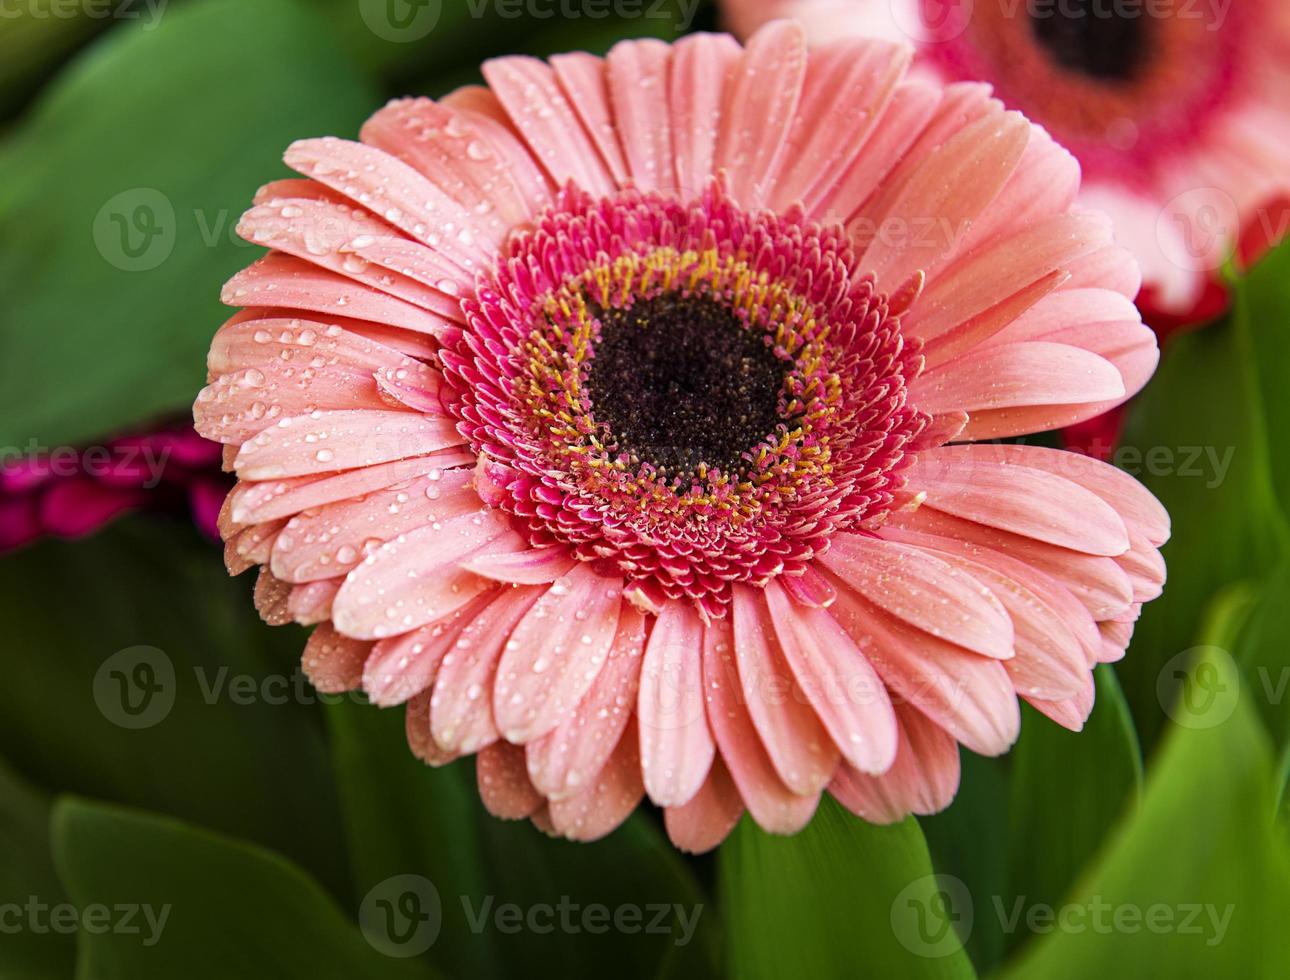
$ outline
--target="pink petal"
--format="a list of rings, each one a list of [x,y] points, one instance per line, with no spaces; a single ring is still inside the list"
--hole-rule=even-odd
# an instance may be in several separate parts
[[[744,803],[759,826],[772,833],[793,834],[809,822],[819,802],[818,794],[796,795],[781,781],[765,751],[744,704],[734,658],[730,624],[722,618],[706,625],[704,640],[704,688],[708,716],[716,744]]]
[[[607,195],[615,189],[615,184],[596,148],[562,90],[552,69],[543,62],[533,58],[516,56],[486,61],[482,69],[484,77],[535,156],[558,185],[571,181],[594,195]]]
[[[786,660],[844,759],[861,770],[875,773],[887,770],[896,753],[897,729],[887,690],[861,650],[827,610],[795,607],[774,580],[765,588],[764,599]]]
[[[833,796],[853,813],[873,823],[886,824],[898,822],[910,813],[925,815],[939,812],[949,805],[957,792],[960,776],[958,744],[950,735],[908,705],[899,705],[896,710],[900,731],[900,742],[895,761],[887,772],[877,776],[863,773],[849,766],[842,767],[829,789]]]
[[[816,795],[826,787],[838,765],[839,752],[786,662],[769,611],[757,589],[736,584],[732,607],[734,650],[746,711],[777,773],[790,790],[800,795]]]
[[[629,725],[623,733],[614,752],[596,777],[594,783],[577,793],[559,800],[551,800],[548,804],[550,821],[555,830],[571,840],[590,841],[603,837],[621,825],[641,801],[644,791],[641,774],[641,764],[634,727]]]
[[[830,583],[811,566],[807,564],[800,575],[787,574],[781,577],[780,581],[783,587],[798,604],[811,607],[826,608],[836,599],[836,592]]]
[[[522,544],[503,518],[491,511],[462,515],[421,527],[384,544],[351,573],[334,601],[334,617],[337,628],[349,635],[366,639],[379,639],[413,629],[451,613],[494,584],[460,568],[459,560],[504,536],[517,548]]]
[[[1013,657],[1013,625],[1007,611],[989,587],[963,571],[954,568],[924,550],[873,537],[840,533],[820,561],[873,603],[899,619],[974,652],[1000,660]]]
[[[307,642],[302,655],[302,670],[316,689],[323,693],[340,693],[358,688],[361,684],[363,666],[372,648],[372,644],[340,634],[331,623],[323,623],[314,629]]]
[[[443,316],[452,315],[451,298],[410,278],[373,265],[356,255],[361,243],[378,241],[397,236],[397,231],[363,210],[343,204],[299,198],[289,198],[255,205],[242,216],[237,228],[238,235],[252,244],[273,248],[339,274],[375,291],[395,296]]]
[[[1078,484],[1049,472],[1014,463],[998,462],[992,454],[993,447],[986,446],[976,453],[977,447],[950,447],[948,454],[935,449],[922,454],[907,471],[910,484],[927,493],[927,506],[974,522],[1087,554],[1109,556],[1122,555],[1130,546],[1124,522],[1109,504]]]
[[[461,206],[476,215],[494,215],[499,226],[506,229],[530,220],[537,213],[514,180],[504,158],[494,152],[479,130],[465,115],[426,98],[407,98],[392,101],[368,119],[361,129],[361,141],[398,157],[439,186]]]
[[[972,413],[1023,406],[1065,406],[1082,403],[1114,401],[1126,395],[1123,379],[1114,364],[1084,348],[1046,342],[1025,342],[978,349],[948,362],[919,377],[910,388],[911,399],[924,411],[933,414],[956,410]]]
[[[645,617],[626,604],[621,612],[617,631],[606,662],[591,688],[572,714],[550,732],[526,745],[527,766],[531,780],[546,797],[555,800],[580,792],[584,784],[603,767],[631,718],[638,690],[646,633]]]
[[[458,450],[446,450],[431,455],[396,461],[322,477],[303,477],[287,480],[240,484],[232,494],[232,520],[239,524],[257,523],[289,517],[302,511],[361,496],[461,464],[466,459],[474,459]],[[454,479],[443,474],[445,491],[454,485]]]
[[[480,576],[504,583],[531,585],[546,584],[553,582],[570,571],[576,562],[566,547],[560,544],[510,553],[485,554],[475,555],[463,562],[464,567]]]
[[[363,674],[363,688],[373,703],[382,707],[397,705],[427,692],[435,680],[444,656],[453,645],[464,628],[496,598],[497,593],[487,592],[477,596],[464,606],[439,620],[402,634],[377,642],[366,662]],[[426,700],[426,722],[429,723],[429,704]]]
[[[383,151],[361,143],[329,137],[296,141],[283,156],[288,166],[363,205],[412,238],[443,252],[464,268],[471,268],[473,263],[486,263],[499,251],[507,231],[494,213],[482,217],[459,203],[415,169]],[[456,234],[443,234],[445,228],[460,229]]]
[[[674,123],[673,138],[677,184],[683,196],[693,197],[699,194],[715,171],[714,162],[726,81],[741,58],[742,48],[728,35],[698,33],[681,38],[673,47],[669,96],[669,110]]]
[[[671,49],[667,43],[653,39],[622,41],[611,49],[606,60],[607,78],[617,129],[633,184],[642,191],[674,192],[676,188],[668,95]]]
[[[466,754],[474,752],[499,738],[492,714],[490,693],[497,664],[504,646],[514,627],[538,599],[543,590],[533,587],[504,588],[491,603],[467,622],[441,660],[430,703],[431,733],[436,742],[445,750]]]
[[[997,445],[989,448],[988,457],[1000,463],[1013,463],[1044,470],[1079,484],[1099,497],[1116,510],[1130,530],[1137,530],[1155,547],[1168,540],[1170,532],[1170,515],[1149,490],[1127,473],[1107,463],[1084,454],[1038,446]],[[940,452],[952,452],[966,458],[982,451],[965,447],[946,448]]]
[[[804,35],[801,26],[791,21],[775,21],[762,28],[748,41],[739,63],[733,70],[725,91],[720,130],[714,158],[715,169],[728,172],[730,196],[745,206],[764,205],[773,188],[773,177],[787,145],[787,138],[798,108],[807,61]]]
[[[494,816],[504,819],[523,819],[534,813],[545,801],[530,782],[527,775],[522,747],[499,741],[483,748],[476,756],[476,772],[478,789],[485,806]]]
[[[405,731],[409,747],[415,757],[433,767],[439,767],[454,761],[457,757],[454,753],[443,751],[430,736],[429,715],[429,692],[425,692],[407,702],[405,713]]]
[[[343,578],[333,578],[292,587],[288,600],[288,610],[292,619],[302,625],[314,625],[330,619],[334,597],[343,582]]]
[[[690,801],[678,807],[668,807],[664,813],[666,830],[673,844],[681,850],[696,854],[707,852],[720,844],[728,835],[744,812],[744,806],[738,789],[719,755],[714,761],[707,778],[698,792]]]
[[[847,39],[811,50],[800,103],[788,140],[789,147],[776,180],[770,207],[781,211],[800,202],[810,214],[825,197],[828,189],[837,183],[881,123],[885,109],[910,62],[912,51],[899,45]],[[835,215],[844,221],[850,214]]]
[[[550,63],[562,88],[578,115],[583,127],[601,155],[616,184],[624,186],[628,178],[627,166],[614,122],[614,111],[610,101],[604,60],[584,52],[576,52],[552,57]]]
[[[425,454],[459,444],[463,441],[451,419],[425,417],[411,412],[362,410],[319,411],[310,415],[286,418],[243,444],[235,463],[239,477],[250,480],[269,480],[352,469]]]
[[[1075,732],[1081,731],[1091,713],[1095,699],[1095,682],[1091,673],[1086,676],[1086,682],[1076,696],[1058,701],[1046,701],[1038,699],[1028,699],[1029,703],[1039,711],[1061,726]]]
[[[349,572],[385,542],[429,524],[478,511],[482,503],[471,487],[468,471],[452,471],[433,481],[429,474],[360,496],[321,506],[291,518],[274,543],[272,561],[275,576],[296,583],[335,577]]]
[[[952,516],[929,507],[922,507],[915,511],[894,515],[889,526],[924,532],[999,551],[1056,579],[1081,601],[1096,620],[1108,618],[1126,609],[1132,601],[1132,583],[1114,559],[1092,555],[1048,544],[1033,538],[1011,533]]]
[[[864,267],[873,273],[879,285],[890,290],[920,269],[931,276],[960,250],[965,232],[978,215],[985,211],[1015,170],[1029,139],[1030,123],[1018,113],[993,111],[963,128],[927,155],[888,201],[865,210],[876,231],[860,259]],[[906,227],[911,233],[899,240],[883,231]]]
[[[285,625],[292,620],[288,607],[288,601],[292,588],[292,584],[275,578],[267,568],[261,568],[254,590],[253,601],[256,609],[265,623],[271,626]]]
[[[590,688],[604,665],[615,636],[622,603],[622,581],[601,576],[581,562],[565,577],[556,581],[516,627],[501,658],[493,693],[493,710],[498,727],[507,740],[521,745],[548,733],[569,716]]]
[[[837,581],[840,596],[831,611],[898,698],[916,708],[972,750],[985,755],[1000,755],[1017,739],[1021,716],[1012,684],[1002,663],[973,653],[898,622]]]
[[[640,726],[640,748],[645,787],[652,801],[661,806],[678,806],[688,801],[698,790],[709,772],[715,748],[704,712],[702,670],[703,623],[692,603],[684,599],[668,602],[657,617],[649,636],[642,665],[637,710]]]
[[[441,338],[460,316],[449,304],[445,310],[435,312],[380,291],[362,288],[351,279],[292,256],[274,252],[233,276],[222,290],[221,299],[228,306],[283,308],[367,320]]]

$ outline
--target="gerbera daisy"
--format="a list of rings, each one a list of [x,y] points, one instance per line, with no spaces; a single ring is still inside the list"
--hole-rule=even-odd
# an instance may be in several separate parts
[[[1242,233],[1275,239],[1286,229],[1266,227],[1280,217],[1266,206],[1290,187],[1290,5],[1276,2],[1235,3],[1164,0],[1160,3],[1027,0],[724,0],[725,13],[738,33],[749,32],[773,17],[801,17],[810,38],[831,39],[847,34],[903,38],[917,42],[920,69],[940,80],[985,80],[1005,104],[1026,114],[1078,157],[1084,172],[1082,204],[1111,214],[1119,240],[1133,250],[1142,267],[1146,284],[1140,302],[1152,322],[1192,321],[1219,313],[1226,299],[1213,273],[1227,260]]]
[[[718,844],[746,808],[765,829],[788,834],[806,824],[826,789],[858,814],[884,822],[946,806],[958,784],[958,745],[997,755],[1018,735],[1018,696],[1076,730],[1093,704],[1092,665],[1122,656],[1141,603],[1160,592],[1167,515],[1131,478],[1099,462],[1043,448],[979,444],[1092,417],[1141,387],[1158,355],[1131,302],[1138,275],[1101,216],[1070,210],[1079,177],[1073,158],[980,86],[933,88],[903,82],[910,52],[890,44],[855,40],[808,53],[800,27],[779,21],[740,46],[726,35],[620,43],[607,57],[503,58],[483,66],[488,86],[389,104],[362,127],[361,141],[304,140],[285,160],[305,178],[266,186],[239,228],[273,251],[228,284],[225,300],[248,307],[218,331],[195,412],[200,430],[223,442],[240,481],[222,515],[232,570],[262,565],[256,599],[269,622],[319,623],[304,652],[304,672],[325,692],[362,688],[377,706],[404,705],[411,750],[432,765],[475,753],[479,788],[491,811],[579,840],[607,834],[648,795],[678,846],[698,851]]]
[[[15,458],[0,457],[0,555],[49,536],[76,538],[92,534],[122,515],[139,509],[190,513],[197,527],[210,537],[218,540],[217,515],[231,482],[220,470],[220,446],[198,436],[187,422],[119,437],[96,446],[35,449]]]

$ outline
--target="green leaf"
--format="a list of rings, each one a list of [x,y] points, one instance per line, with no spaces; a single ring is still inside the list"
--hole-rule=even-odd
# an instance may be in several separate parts
[[[351,980],[355,978],[428,978],[433,974],[411,961],[386,957],[366,942],[359,930],[306,874],[273,853],[167,819],[71,798],[57,803],[53,818],[55,857],[70,896],[86,918],[79,934],[79,976],[98,980],[183,977],[193,980],[245,977]],[[109,928],[88,927],[91,908],[107,908]]]
[[[1028,954],[1007,976],[1008,980],[1086,980],[1091,977],[1167,977],[1171,978],[1276,977],[1290,975],[1290,945],[1284,941],[1284,914],[1290,906],[1290,853],[1274,824],[1275,766],[1268,740],[1247,698],[1211,697],[1182,714],[1190,727],[1172,727],[1149,771],[1141,806],[1121,827],[1095,867],[1083,877],[1071,900],[1050,919],[1042,919],[1044,934],[1028,947]],[[1231,658],[1210,651],[1192,668],[1194,677],[1203,669],[1226,691],[1238,683]],[[1017,927],[1025,929],[1033,907],[1020,909]]]
[[[746,816],[719,852],[721,895],[733,976],[742,980],[799,976],[812,978],[899,977],[907,979],[975,976],[954,929],[971,929],[971,900],[962,881],[934,874],[923,837],[913,818],[888,828],[871,825],[849,814],[826,795],[812,824],[794,837],[775,837],[762,832]]]
[[[985,758],[960,747],[961,774],[959,790],[950,806],[940,813],[919,819],[936,871],[961,880],[971,896],[1000,894],[1006,888],[1010,836],[1008,830],[1009,781],[1011,777],[1011,757]],[[983,974],[1003,960],[1007,938],[997,920],[989,916],[976,919],[964,945],[978,972]]]
[[[0,975],[9,980],[53,980],[71,975],[75,960],[75,944],[71,933],[51,930],[47,910],[66,901],[53,865],[49,835],[50,801],[24,782],[0,759],[0,908],[22,910],[8,913],[0,925]]]
[[[1057,906],[1067,896],[1085,865],[1098,853],[1121,814],[1137,802],[1143,776],[1140,750],[1128,710],[1111,666],[1101,664],[1094,673],[1097,690],[1094,710],[1081,733],[1067,731],[1027,706],[1021,738],[1013,754],[1008,861],[1008,896],[1025,896],[1027,902]],[[1026,938],[1021,932],[1009,935],[1010,950]]]
[[[1214,643],[1230,652],[1242,669],[1242,683],[1261,712],[1276,745],[1281,749],[1290,744],[1290,606],[1285,599],[1290,593],[1290,563],[1283,564],[1260,583],[1240,583],[1223,597],[1230,612],[1211,628]],[[1222,606],[1210,619],[1222,614]]]
[[[1263,419],[1264,436],[1268,442],[1268,461],[1275,498],[1285,507],[1290,500],[1290,328],[1290,239],[1264,258],[1236,287],[1236,315],[1246,339],[1246,353],[1253,365],[1257,388],[1252,393]]]
[[[158,415],[186,409],[204,378],[205,356],[214,328],[229,314],[218,302],[221,283],[260,253],[232,233],[258,186],[286,173],[279,160],[295,137],[351,133],[379,99],[347,63],[323,21],[290,0],[205,0],[178,6],[148,32],[124,24],[84,52],[48,91],[0,156],[0,403],[0,446],[76,444]]]
[[[1170,512],[1175,533],[1162,550],[1170,572],[1163,596],[1145,606],[1127,658],[1116,667],[1144,746],[1149,751],[1165,721],[1157,684],[1170,661],[1191,648],[1210,598],[1229,583],[1265,574],[1277,561],[1284,537],[1282,521],[1273,495],[1262,418],[1250,396],[1253,369],[1243,337],[1240,316],[1225,324],[1219,324],[1175,339],[1167,350],[1158,374],[1132,407],[1124,442],[1116,460],[1150,488]]]
[[[311,690],[297,675],[303,632],[263,626],[250,603],[249,581],[229,579],[212,544],[153,518],[135,517],[77,544],[51,541],[0,561],[0,615],[14,668],[0,687],[0,741],[14,767],[49,790],[96,796],[165,812],[272,847],[305,864],[333,887],[344,888],[343,836],[322,727]]]
[[[555,963],[566,976],[655,977],[663,967],[704,977],[716,973],[717,924],[713,910],[690,871],[648,818],[638,812],[607,839],[586,845],[547,839],[527,822],[503,822],[489,815],[479,801],[471,759],[433,770],[412,757],[404,736],[403,711],[340,702],[327,708],[359,895],[383,893],[391,880],[412,874],[431,881],[442,901],[443,931],[428,957],[447,972],[476,977],[509,977],[530,973],[535,963]],[[642,910],[640,924],[605,931],[585,917],[593,907]],[[515,906],[526,919],[532,913],[539,927],[512,930],[505,919],[507,906]],[[554,928],[545,932],[552,911]]]

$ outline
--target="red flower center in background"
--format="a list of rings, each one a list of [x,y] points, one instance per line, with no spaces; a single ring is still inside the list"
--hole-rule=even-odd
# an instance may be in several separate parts
[[[1128,17],[1109,9],[1104,16],[1093,15],[1088,2],[1074,2],[1057,6],[1046,16],[1039,16],[1037,11],[1031,12],[1030,17],[1034,37],[1050,54],[1054,61],[1066,69],[1110,82],[1127,82],[1138,74],[1148,59],[1150,48],[1150,33],[1142,17]]]
[[[1137,5],[1096,3],[1091,0],[1064,0],[1060,3],[1033,3],[1018,8],[1006,3],[977,3],[963,33],[931,46],[928,53],[953,75],[966,80],[989,78],[1004,101],[1042,122],[1053,136],[1077,154],[1086,170],[1115,169],[1120,177],[1127,163],[1147,171],[1152,160],[1185,150],[1202,130],[1205,119],[1229,100],[1242,83],[1238,52],[1248,18],[1235,8],[1224,15],[1178,2],[1157,12]],[[922,0],[928,23],[941,0]],[[1139,151],[1131,158],[1122,153],[1132,147]]]
[[[455,353],[443,357],[456,387],[453,407],[496,490],[496,503],[524,520],[532,545],[571,544],[576,555],[627,577],[648,606],[688,595],[713,616],[724,615],[733,582],[764,584],[779,573],[801,569],[837,530],[881,523],[900,489],[908,446],[928,420],[907,404],[907,385],[919,372],[922,360],[901,335],[898,318],[869,278],[853,278],[854,253],[845,233],[791,216],[740,210],[714,188],[693,204],[629,191],[598,202],[575,192],[511,248],[494,282],[481,287],[468,310],[469,327]]]

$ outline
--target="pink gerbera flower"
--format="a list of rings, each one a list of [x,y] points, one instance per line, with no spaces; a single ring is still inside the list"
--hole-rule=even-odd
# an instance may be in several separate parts
[[[1018,735],[1018,696],[1075,730],[1093,704],[1092,665],[1122,656],[1141,604],[1160,592],[1168,517],[1141,486],[1103,463],[1053,450],[979,443],[1088,419],[1140,388],[1156,365],[1156,345],[1131,304],[1138,275],[1101,216],[1071,210],[1079,175],[1073,158],[980,86],[925,87],[904,82],[908,51],[858,39],[808,53],[799,27],[776,22],[741,47],[725,35],[621,43],[607,57],[505,58],[484,65],[488,87],[390,104],[364,125],[361,142],[310,139],[291,146],[285,160],[307,178],[268,185],[240,229],[273,251],[228,284],[225,300],[248,307],[217,333],[195,414],[201,431],[226,443],[240,481],[222,515],[232,570],[263,565],[256,598],[268,621],[316,623],[303,668],[320,690],[363,689],[378,706],[404,704],[412,751],[433,765],[475,752],[480,792],[491,810],[579,840],[610,832],[646,797],[664,809],[671,839],[692,851],[715,846],[746,808],[765,829],[788,834],[806,824],[826,789],[858,814],[881,822],[945,807],[957,788],[959,743],[984,754],[1003,753]]]
[[[198,528],[217,541],[217,514],[231,482],[220,470],[220,446],[200,437],[186,421],[110,440],[98,446],[34,449],[15,458],[0,457],[0,555],[48,537],[77,538],[92,534],[122,515],[139,509],[189,512]]]
[[[1109,212],[1119,237],[1138,257],[1147,283],[1141,301],[1153,321],[1213,315],[1222,305],[1222,290],[1212,275],[1229,256],[1242,233],[1273,241],[1285,233],[1280,213],[1266,206],[1290,188],[1290,5],[1281,2],[1207,3],[1166,0],[1163,4],[985,0],[724,0],[727,17],[738,32],[749,32],[773,17],[800,16],[810,37],[825,40],[849,34],[911,39],[918,44],[920,70],[940,80],[986,80],[1009,107],[1022,111],[1076,155],[1084,170],[1083,204]]]

